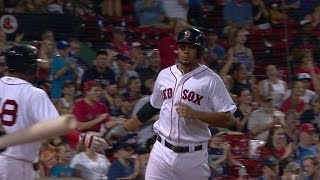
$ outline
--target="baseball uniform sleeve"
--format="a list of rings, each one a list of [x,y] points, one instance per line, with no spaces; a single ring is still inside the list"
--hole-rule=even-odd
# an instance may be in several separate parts
[[[163,101],[163,95],[162,97],[160,82],[162,78],[161,79],[161,75],[162,73],[160,72],[158,77],[157,78],[155,83],[154,86],[150,101],[150,103],[154,108],[161,109],[161,108]]]
[[[222,80],[219,76],[216,76],[215,80],[213,79],[212,83],[209,85],[212,87],[208,88],[212,90],[208,92],[212,93],[210,95],[210,97],[212,110],[216,112],[229,112],[233,113],[235,112],[237,108],[224,84]]]
[[[51,101],[48,96],[44,91],[40,89],[36,89],[32,95],[30,97],[29,105],[31,116],[34,120],[38,122],[47,120],[51,120],[55,118],[59,117],[59,115],[55,107]]]

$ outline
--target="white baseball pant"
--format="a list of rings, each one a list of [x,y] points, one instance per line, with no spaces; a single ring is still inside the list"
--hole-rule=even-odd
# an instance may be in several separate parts
[[[210,169],[208,165],[208,156],[207,147],[205,147],[201,150],[192,152],[182,153],[176,153],[162,144],[158,141],[156,141],[150,155],[146,171],[145,180],[207,180],[210,176]]]
[[[30,162],[19,160],[12,158],[0,155],[0,179],[3,180],[33,180],[35,179],[35,175],[33,167],[33,164]]]

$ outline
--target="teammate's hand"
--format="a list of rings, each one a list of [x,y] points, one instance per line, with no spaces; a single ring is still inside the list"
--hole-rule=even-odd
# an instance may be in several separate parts
[[[179,102],[178,102],[174,105],[176,105],[176,110],[179,115],[179,116],[190,119],[196,119],[197,112],[187,105],[183,103]]]
[[[114,140],[118,140],[121,139],[126,136],[128,132],[123,126],[123,125],[119,124],[121,125],[117,125],[112,128],[104,135],[104,139],[108,141],[109,142]]]
[[[2,136],[6,134],[6,133],[2,125],[0,123],[0,136]],[[4,151],[6,149],[4,148],[5,149],[0,149],[0,153]]]
[[[109,146],[105,139],[101,138],[99,133],[93,132],[87,132],[85,133],[81,133],[79,139],[79,143],[84,145],[90,149],[96,152],[100,152],[109,147]]]

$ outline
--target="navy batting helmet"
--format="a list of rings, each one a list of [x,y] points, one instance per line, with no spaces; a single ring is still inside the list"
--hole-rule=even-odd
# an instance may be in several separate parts
[[[177,43],[188,43],[196,45],[200,48],[201,52],[202,53],[204,49],[204,37],[203,33],[199,30],[195,28],[186,28],[181,31],[180,32],[177,39]]]
[[[30,75],[34,75],[36,73],[37,67],[37,63],[40,62],[45,62],[45,61],[38,58],[38,51],[36,47],[29,45],[20,45],[12,47],[5,52],[6,63],[10,71],[15,71],[20,72],[24,74]]]

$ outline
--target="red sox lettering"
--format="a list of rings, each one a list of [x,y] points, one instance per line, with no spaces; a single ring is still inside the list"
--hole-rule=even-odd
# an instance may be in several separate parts
[[[191,91],[187,89],[185,89],[184,88],[183,93],[182,99],[185,100],[189,100],[187,101],[192,102],[198,105],[201,105],[201,101],[203,98],[203,96],[199,95],[200,94],[193,92],[195,91]],[[170,88],[162,90],[163,100],[169,99],[172,98],[173,94],[173,92],[172,88]]]

